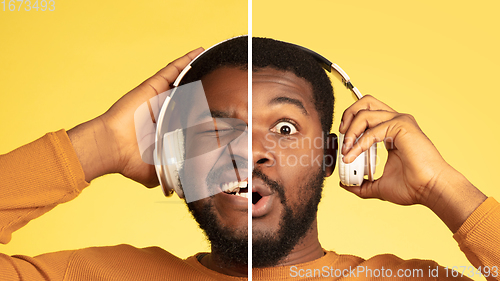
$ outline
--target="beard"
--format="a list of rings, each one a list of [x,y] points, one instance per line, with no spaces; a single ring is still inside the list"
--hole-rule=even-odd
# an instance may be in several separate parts
[[[242,265],[248,265],[248,228],[236,230],[222,226],[214,212],[212,198],[208,198],[205,202],[201,201],[192,202],[187,204],[190,211],[202,230],[204,231],[211,245],[212,254],[216,254],[218,260],[224,264],[231,266]],[[246,216],[241,219],[247,220]]]
[[[279,223],[279,230],[274,233],[253,233],[252,246],[252,267],[258,268],[275,266],[285,257],[286,257],[307,233],[315,219],[323,188],[324,172],[320,168],[307,179],[301,190],[305,191],[297,205],[291,206],[286,198],[284,186],[279,183],[268,178],[260,169],[253,169],[253,177],[261,179],[279,196],[283,207],[283,214]],[[212,197],[203,200],[187,203],[188,208],[200,227],[205,233],[211,245],[212,253],[217,255],[218,260],[230,266],[243,265],[248,265],[248,227],[236,230],[223,226],[215,214]],[[213,171],[214,175],[220,171]],[[241,218],[247,220],[246,216]]]
[[[279,223],[279,230],[275,233],[253,233],[252,246],[252,267],[258,268],[275,266],[285,257],[287,256],[306,234],[309,230],[316,217],[318,205],[321,199],[324,177],[324,172],[320,169],[310,177],[305,185],[301,189],[306,191],[298,205],[294,209],[286,199],[284,187],[279,182],[271,180],[259,170],[253,170],[253,177],[261,178],[273,191],[277,193],[281,201],[283,208],[283,214]]]
[[[213,196],[205,199],[188,203],[187,204],[189,210],[207,237],[210,242],[212,252],[221,263],[231,266],[242,265],[248,265],[248,227],[236,230],[225,226],[220,222],[215,213],[215,208],[213,204]],[[236,174],[238,172],[234,167],[235,164],[240,169],[246,169],[248,164],[247,160],[235,155],[233,162],[224,164],[220,167],[212,169],[207,175],[206,184],[211,194],[216,194],[220,192],[211,190],[210,188],[214,186],[219,186],[221,176],[224,172],[234,170]],[[240,219],[247,221],[248,217],[245,216]],[[179,172],[184,173],[184,168]]]

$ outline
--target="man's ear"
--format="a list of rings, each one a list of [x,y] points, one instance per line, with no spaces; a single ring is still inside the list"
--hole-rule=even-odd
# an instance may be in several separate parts
[[[328,177],[333,174],[336,164],[338,149],[338,142],[337,135],[333,133],[327,135],[325,145],[326,145],[324,154],[325,153],[323,161],[323,165],[325,173],[325,177]]]

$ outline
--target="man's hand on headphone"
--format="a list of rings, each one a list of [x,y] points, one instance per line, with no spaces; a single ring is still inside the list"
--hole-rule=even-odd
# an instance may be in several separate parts
[[[159,185],[154,166],[143,162],[138,147],[134,121],[134,114],[138,107],[153,97],[170,89],[172,84],[180,73],[189,62],[202,52],[203,48],[198,48],[177,59],[119,99],[109,110],[102,115],[67,131],[85,173],[85,178],[87,182],[105,174],[114,173],[119,173],[148,187],[153,187]]]
[[[365,96],[347,109],[343,114],[340,132],[345,134],[344,146],[342,150],[345,163],[350,163],[359,155],[370,147],[374,143],[383,141],[388,151],[388,157],[382,177],[372,182],[365,180],[361,186],[340,186],[362,198],[376,198],[402,205],[422,204],[434,211],[454,233],[470,214],[485,200],[486,196],[470,183],[466,178],[447,163],[442,157],[436,148],[419,127],[413,116],[399,113],[371,96]],[[362,133],[363,135],[355,142]]]

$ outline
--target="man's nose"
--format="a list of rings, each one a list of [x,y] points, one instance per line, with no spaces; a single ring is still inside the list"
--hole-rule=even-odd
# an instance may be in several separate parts
[[[252,138],[252,150],[253,162],[254,168],[259,168],[263,169],[271,167],[276,164],[275,151],[272,150],[275,148],[275,144],[270,136],[269,138],[268,132],[261,132],[253,131]]]
[[[228,150],[229,148],[231,154],[235,156],[238,156],[243,159],[248,160],[249,153],[248,142],[248,129],[245,129],[245,131],[235,139],[228,143]]]

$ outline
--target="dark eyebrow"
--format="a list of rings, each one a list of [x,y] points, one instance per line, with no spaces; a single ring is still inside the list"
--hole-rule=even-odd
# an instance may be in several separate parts
[[[304,115],[308,116],[309,114],[305,108],[303,104],[300,100],[288,97],[275,97],[277,98],[273,98],[270,102],[270,104],[290,104],[294,105],[301,110]]]
[[[231,118],[231,115],[227,112],[215,110],[211,110],[209,113],[208,110],[201,113],[201,114],[197,116],[196,121],[197,122],[205,118]]]
[[[214,110],[211,110],[211,114],[212,118],[232,118],[231,114],[227,112]]]

